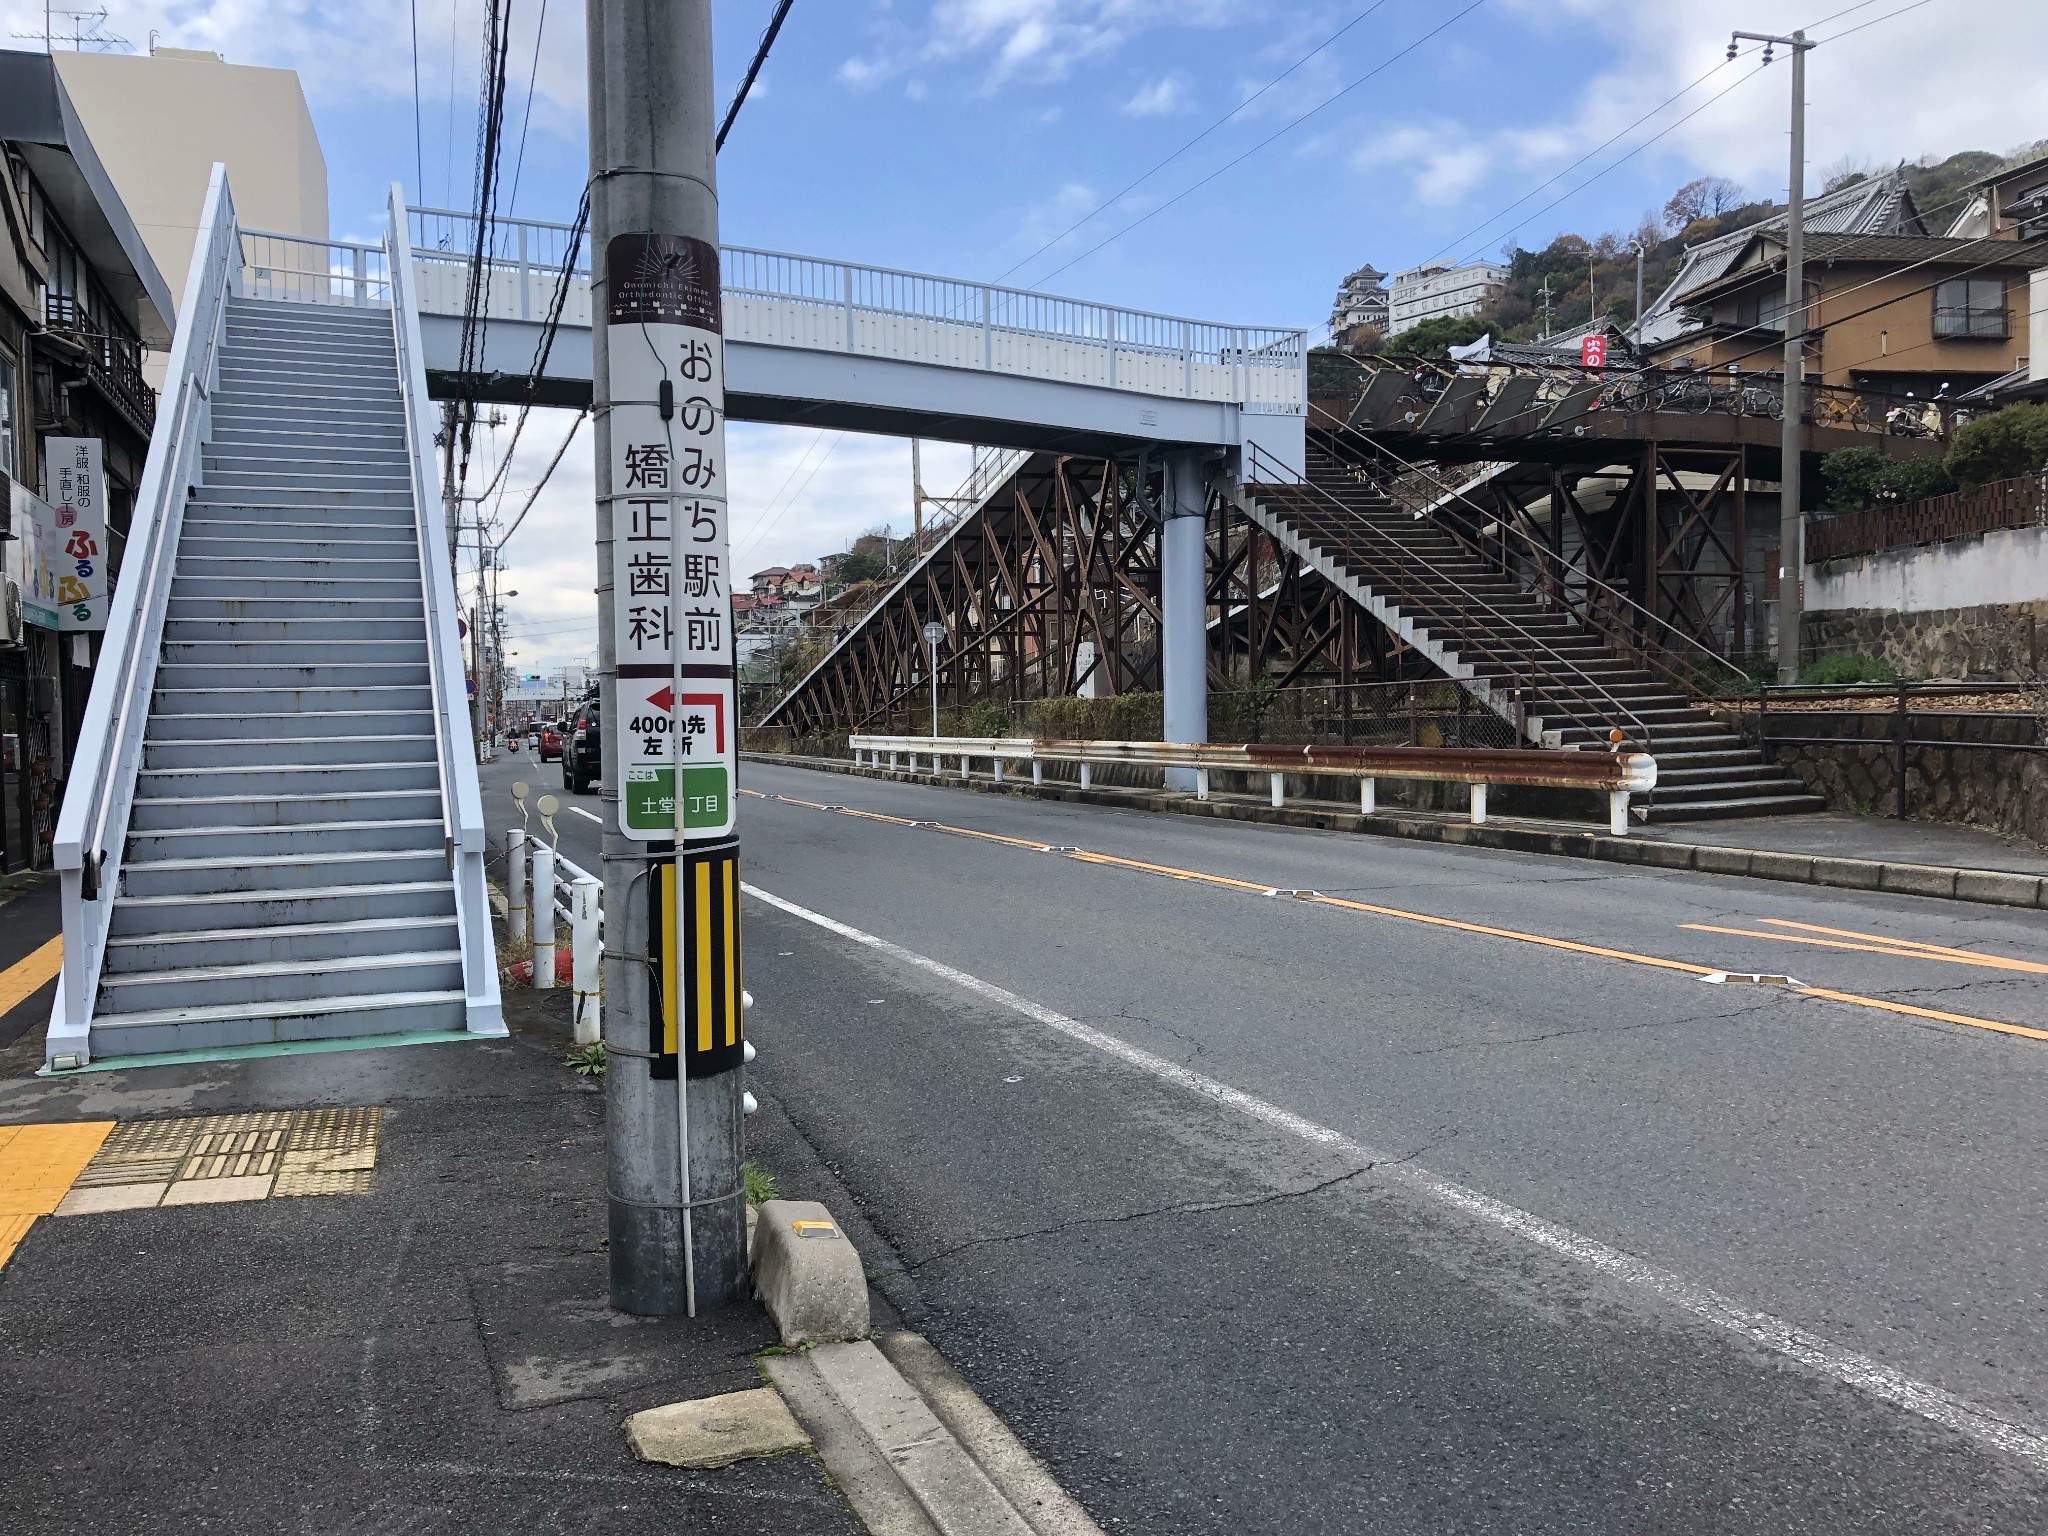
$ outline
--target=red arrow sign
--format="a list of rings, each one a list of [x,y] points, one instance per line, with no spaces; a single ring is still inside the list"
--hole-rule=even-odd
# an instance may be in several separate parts
[[[672,686],[666,686],[657,693],[647,696],[649,705],[661,711],[670,711],[673,706],[674,696]]]

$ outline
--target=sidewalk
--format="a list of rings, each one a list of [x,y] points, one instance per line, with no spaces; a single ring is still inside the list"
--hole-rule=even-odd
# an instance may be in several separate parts
[[[601,1085],[566,1070],[568,992],[506,992],[511,1038],[35,1078],[47,1008],[0,1053],[0,1139],[27,1122],[118,1122],[66,1200],[74,1207],[124,1199],[105,1160],[118,1153],[140,1179],[181,1117],[238,1115],[213,1135],[306,1139],[297,1185],[247,1173],[248,1161],[174,1173],[192,1203],[38,1216],[0,1273],[0,1477],[21,1531],[512,1531],[699,1532],[853,1536],[862,1530],[814,1458],[800,1453],[695,1473],[636,1461],[619,1427],[626,1414],[657,1404],[762,1385],[755,1356],[776,1342],[772,1325],[751,1303],[702,1320],[629,1320],[608,1311]],[[753,1151],[772,1171],[781,1156],[772,1124]],[[353,1153],[318,1138],[340,1124],[357,1128]]]
[[[973,775],[856,768],[849,759],[744,752],[741,760],[1080,803],[1590,859],[1647,867],[1687,870],[2022,907],[2048,907],[2048,852],[1974,827],[1829,814],[1653,825],[1616,837],[1589,822],[1502,816],[1474,826],[1465,814],[1386,808],[1362,816],[1354,804],[1296,798],[1277,808],[1262,796],[1217,792],[1204,802],[1187,793],[1145,788],[1093,786],[1049,780],[1039,787],[1013,775],[998,786],[985,767]]]

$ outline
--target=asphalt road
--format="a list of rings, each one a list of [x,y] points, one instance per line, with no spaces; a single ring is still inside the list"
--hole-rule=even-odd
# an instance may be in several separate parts
[[[815,1151],[824,1193],[865,1218],[870,1273],[1107,1526],[1144,1531],[2010,1531],[2048,1528],[2048,1346],[2042,1208],[2048,1041],[1988,1027],[2048,1028],[2048,934],[2035,917],[1974,906],[1029,801],[747,764],[741,805],[746,881],[802,912],[751,899],[745,946],[759,1060],[750,1078]],[[485,771],[494,820],[519,774],[563,796],[562,849],[594,870],[603,805],[521,758]],[[1835,995],[1701,978],[1699,968],[1788,974]],[[808,912],[908,953],[823,927]]]

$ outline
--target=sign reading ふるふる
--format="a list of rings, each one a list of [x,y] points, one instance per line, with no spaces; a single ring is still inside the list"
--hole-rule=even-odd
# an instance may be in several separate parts
[[[12,502],[13,541],[9,545],[7,570],[21,585],[25,616],[29,623],[63,632],[103,631],[107,626],[109,583],[106,558],[107,536],[101,439],[54,437],[43,439],[46,499],[10,481],[3,482]]]
[[[605,253],[611,473],[614,639],[619,689],[606,768],[620,783],[620,831],[641,841],[710,841],[731,835],[737,742],[730,604],[722,334],[717,250],[699,239],[662,233],[614,236]]]

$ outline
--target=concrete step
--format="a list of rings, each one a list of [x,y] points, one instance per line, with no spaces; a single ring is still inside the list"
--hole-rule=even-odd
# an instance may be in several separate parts
[[[240,392],[217,396],[213,403],[213,426],[216,431],[224,429],[334,433],[361,431],[372,434],[405,434],[403,403],[394,393],[393,398],[344,402],[326,400],[314,402],[291,392]]]
[[[326,429],[326,424],[307,426],[279,422],[267,425],[215,423],[208,446],[216,451],[306,453],[321,457],[349,458],[361,454],[405,457],[409,451],[401,417],[399,424],[355,431]]]
[[[311,965],[299,960],[254,961],[102,976],[97,1016],[130,1017],[169,1009],[263,1003],[290,1006],[332,997],[459,990],[463,986],[460,948],[437,951],[406,951],[337,957]]]
[[[145,740],[143,752],[144,769],[215,768],[313,768],[374,764],[435,764],[436,746],[433,734],[376,735],[360,734],[317,737],[299,735],[218,739]]]
[[[380,539],[307,537],[281,531],[265,537],[221,537],[208,532],[194,532],[194,526],[189,520],[179,545],[180,566],[197,570],[201,561],[230,562],[238,568],[259,568],[264,561],[291,562],[369,561],[394,562],[418,574],[419,556],[416,540],[409,536]]]
[[[208,467],[203,474],[208,488],[227,489],[242,487],[271,489],[288,488],[296,492],[321,491],[347,496],[385,492],[410,495],[411,475],[398,466],[386,471],[369,465],[356,472],[336,472],[280,461],[244,467]]]
[[[213,562],[214,575],[203,569],[179,569],[173,582],[171,611],[182,616],[206,616],[210,611],[194,606],[212,601],[232,606],[217,611],[224,614],[261,612],[250,604],[283,602],[295,605],[278,616],[288,617],[332,603],[377,603],[378,609],[351,608],[345,611],[396,617],[423,608],[423,587],[416,565],[409,577],[358,571],[337,563],[326,567],[327,574],[274,573],[252,562],[240,576],[226,573],[222,562]],[[383,606],[394,602],[401,606],[393,610]],[[303,562],[320,569],[320,562]]]
[[[297,536],[301,530],[314,530],[327,537],[344,536],[335,530],[357,530],[362,536],[388,539],[414,533],[417,524],[411,504],[392,506],[355,505],[342,507],[318,503],[283,505],[248,505],[226,500],[218,504],[195,502],[188,508],[184,526],[212,529],[234,525],[269,529],[281,536]]]
[[[284,1006],[271,1002],[166,1009],[145,1013],[95,1017],[88,1044],[95,1058],[298,1040],[350,1038],[382,1034],[461,1030],[466,1027],[464,993],[459,988],[421,992],[337,996]]]
[[[229,485],[203,485],[196,490],[191,499],[194,505],[246,508],[309,507],[345,509],[402,508],[410,512],[413,503],[410,489],[363,489],[305,488],[279,484],[237,484]]]
[[[187,621],[174,634],[167,628],[163,659],[179,665],[309,667],[355,662],[395,665],[424,663],[426,654],[423,623],[396,620],[365,622],[357,626],[358,638],[349,639],[349,626],[322,620],[297,620],[292,632],[275,633],[286,621],[250,621],[238,624],[230,621]]]
[[[454,889],[445,872],[437,879],[372,881],[360,883],[140,897],[123,894],[115,903],[109,929],[113,935],[143,937],[169,933],[269,927],[311,923],[339,923],[372,920],[425,920],[455,916]]]
[[[137,896],[208,895],[231,891],[279,891],[296,888],[423,881],[448,874],[443,848],[425,850],[213,858],[198,857],[129,862],[121,869],[122,894]]]
[[[194,540],[223,543],[226,553],[255,553],[250,544],[281,543],[298,552],[336,545],[338,553],[378,554],[378,549],[355,551],[342,546],[377,545],[418,550],[417,531],[408,509],[396,517],[382,516],[376,521],[332,521],[313,515],[281,519],[260,519],[247,515],[216,515],[220,508],[193,509],[185,517],[180,549],[199,552]]]
[[[402,714],[426,715],[433,707],[432,689],[426,684],[341,686],[323,682],[302,686],[262,686],[216,672],[217,687],[167,687],[159,669],[158,687],[152,700],[152,719],[214,719],[226,721],[308,715],[362,714],[386,718]]]
[[[1726,777],[1702,782],[1667,784],[1660,773],[1653,800],[1662,807],[1757,798],[1773,798],[1806,793],[1802,782],[1789,777],[1769,774],[1732,774]]]
[[[159,744],[208,741],[262,739],[313,741],[341,737],[402,736],[432,736],[433,715],[423,707],[406,710],[310,709],[265,713],[247,712],[239,714],[208,713],[184,714],[152,710],[148,727],[148,742]]]
[[[131,831],[142,832],[201,824],[216,826],[276,826],[389,818],[414,820],[439,817],[443,804],[437,787],[418,789],[367,789],[319,794],[137,796],[131,814]]]
[[[452,914],[361,919],[349,922],[316,922],[139,934],[108,940],[103,975],[120,975],[266,962],[298,965],[347,957],[458,949],[456,917]]]
[[[402,596],[347,598],[320,593],[297,599],[285,595],[239,597],[184,594],[175,587],[166,612],[170,620],[291,619],[416,619],[424,623],[424,596],[408,599]]]
[[[363,662],[297,665],[269,663],[219,663],[161,662],[156,674],[157,694],[216,693],[222,690],[261,690],[287,695],[305,690],[334,689],[361,693],[368,697],[384,696],[385,690],[422,691],[431,703],[431,668],[423,653],[417,662]]]

